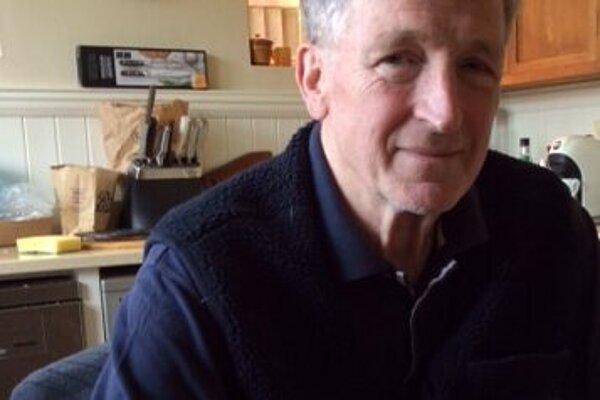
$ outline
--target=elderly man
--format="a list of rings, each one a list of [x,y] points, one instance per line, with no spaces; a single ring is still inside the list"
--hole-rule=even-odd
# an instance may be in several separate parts
[[[110,355],[95,390],[94,398],[322,399],[598,399],[597,347],[598,259],[596,232],[590,218],[570,197],[565,187],[551,172],[487,150],[492,121],[498,104],[504,47],[516,7],[516,0],[303,0],[302,6],[308,40],[298,51],[296,80],[313,122],[300,130],[280,156],[206,193],[170,213],[153,231],[136,284],[119,311]]]

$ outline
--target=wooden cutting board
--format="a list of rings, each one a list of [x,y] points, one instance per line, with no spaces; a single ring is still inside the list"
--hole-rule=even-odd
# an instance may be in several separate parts
[[[106,240],[98,241],[84,241],[82,245],[83,249],[95,250],[108,249],[116,250],[121,249],[138,249],[142,250],[144,246],[145,240],[143,239],[131,239],[129,240],[118,240],[110,241]]]

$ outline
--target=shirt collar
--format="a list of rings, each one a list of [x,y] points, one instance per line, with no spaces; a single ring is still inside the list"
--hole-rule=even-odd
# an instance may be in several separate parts
[[[370,247],[364,234],[357,225],[353,223],[348,205],[344,200],[343,196],[336,183],[325,156],[321,142],[320,133],[321,123],[315,123],[312,129],[309,141],[309,152],[314,186],[318,205],[324,224],[325,232],[330,244],[339,269],[338,273],[343,280],[348,281],[355,280],[382,273],[392,271],[392,266]],[[455,255],[471,247],[486,241],[488,236],[476,188],[473,187],[457,204],[453,209],[441,216],[440,234],[443,239],[439,250],[445,259],[451,258]]]

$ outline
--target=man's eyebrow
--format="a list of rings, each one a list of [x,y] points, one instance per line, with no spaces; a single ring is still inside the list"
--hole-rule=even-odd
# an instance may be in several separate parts
[[[375,41],[378,45],[378,46],[382,45],[386,47],[396,47],[407,43],[428,40],[429,37],[430,36],[421,31],[407,29],[409,30],[391,30],[385,31],[378,35],[377,36]]]
[[[414,30],[385,31],[378,40],[377,45],[373,47],[372,51],[392,49],[413,43],[417,43],[430,41],[439,44],[445,39],[432,37],[426,32]],[[466,42],[464,47],[460,46],[468,52],[473,53],[482,54],[488,57],[495,59],[503,55],[504,47],[484,38],[475,38]]]
[[[433,37],[427,32],[413,29],[389,29],[378,34],[373,42],[364,55],[365,62],[371,62],[385,52],[411,44],[427,42],[434,42],[440,45],[446,39]],[[454,49],[462,53],[481,54],[493,60],[501,58],[503,54],[504,49],[503,45],[495,44],[493,40],[488,40],[485,38],[474,38],[466,41],[459,49]]]
[[[364,55],[365,62],[373,62],[376,58],[380,57],[382,53],[393,50],[412,43],[413,44],[426,39],[428,37],[424,33],[414,30],[389,30],[382,32],[376,36]]]
[[[480,39],[475,39],[470,42],[467,48],[469,51],[477,53],[482,53],[490,57],[496,58],[502,56],[504,49],[502,46],[493,45],[488,41]]]

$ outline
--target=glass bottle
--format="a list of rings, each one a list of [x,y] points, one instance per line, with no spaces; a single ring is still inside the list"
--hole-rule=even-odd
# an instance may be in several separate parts
[[[519,143],[520,151],[519,158],[524,161],[528,162],[532,161],[531,157],[530,146],[530,141],[528,137],[523,137],[525,138],[520,138]]]

